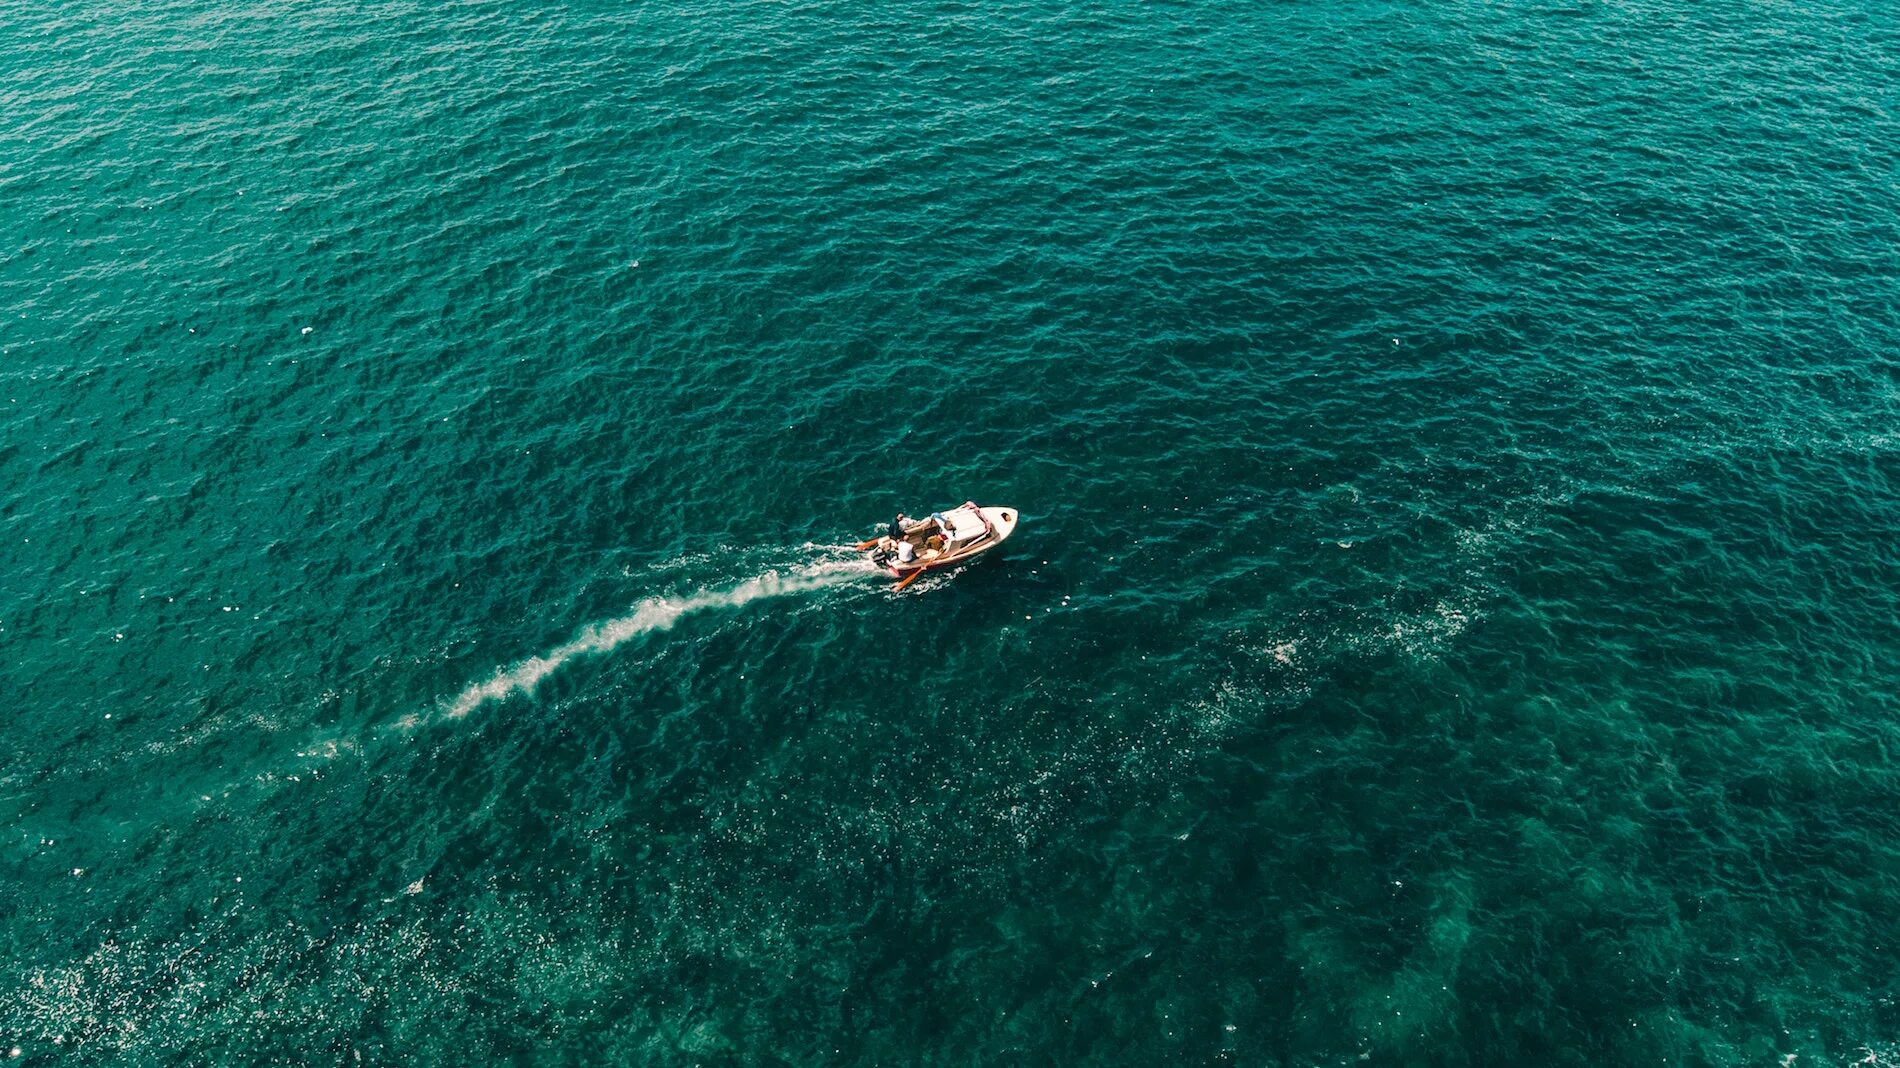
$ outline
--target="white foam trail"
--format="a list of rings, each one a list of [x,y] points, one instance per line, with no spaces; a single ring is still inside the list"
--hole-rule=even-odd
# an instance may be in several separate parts
[[[861,561],[837,561],[800,568],[786,575],[773,570],[729,588],[701,591],[682,598],[650,598],[639,603],[629,614],[586,628],[577,637],[542,656],[536,656],[463,691],[447,708],[446,716],[460,719],[487,701],[501,699],[517,693],[527,693],[566,662],[580,655],[608,652],[634,637],[671,628],[685,615],[707,608],[734,608],[754,601],[837,585],[870,573]]]

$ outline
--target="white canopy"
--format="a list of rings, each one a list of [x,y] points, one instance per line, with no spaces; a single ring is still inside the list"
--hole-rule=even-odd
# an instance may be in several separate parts
[[[950,541],[960,543],[975,539],[985,533],[986,528],[984,518],[975,510],[964,506],[941,514],[950,527]]]

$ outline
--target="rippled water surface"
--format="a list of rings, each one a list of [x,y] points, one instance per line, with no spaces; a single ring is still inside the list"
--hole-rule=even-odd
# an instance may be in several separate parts
[[[808,4],[0,2],[0,921],[0,1055],[41,1064],[1900,1064],[1900,318],[1900,31],[1880,4],[1620,3]],[[975,498],[1024,513],[1004,553],[895,596],[847,550],[881,519]]]

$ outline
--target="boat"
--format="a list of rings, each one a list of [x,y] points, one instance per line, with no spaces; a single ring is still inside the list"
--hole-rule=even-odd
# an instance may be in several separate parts
[[[897,539],[888,534],[859,543],[856,548],[867,553],[871,562],[899,580],[895,589],[901,590],[927,572],[959,565],[1000,545],[1015,530],[1020,512],[1009,506],[979,506],[970,501],[962,505],[906,524],[904,538]]]

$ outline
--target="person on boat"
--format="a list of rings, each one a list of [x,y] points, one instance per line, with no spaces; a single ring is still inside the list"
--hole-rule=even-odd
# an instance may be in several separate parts
[[[934,533],[934,538],[940,538],[945,544],[949,540],[952,529],[950,521],[940,512],[932,512],[928,521]]]
[[[966,501],[961,507],[970,511],[980,519],[983,524],[987,534],[993,535],[995,527],[991,521],[974,501]]]
[[[908,533],[907,524],[907,516],[900,510],[891,522],[887,531],[887,535],[893,542],[902,542]]]
[[[899,563],[906,564],[914,562],[916,557],[916,549],[912,542],[906,539],[899,539],[897,543],[897,559]]]

